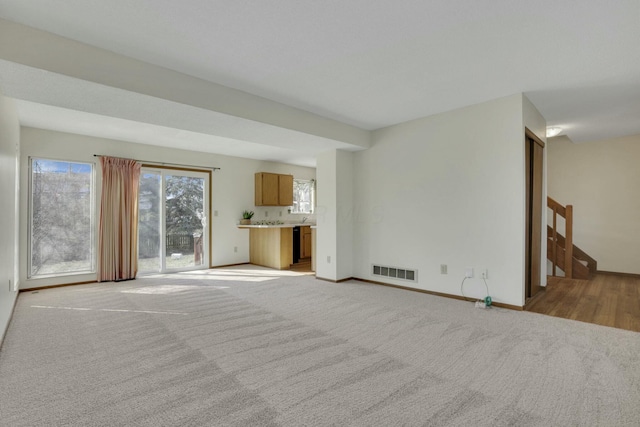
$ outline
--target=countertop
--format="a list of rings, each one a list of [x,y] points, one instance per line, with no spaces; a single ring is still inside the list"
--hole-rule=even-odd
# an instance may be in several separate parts
[[[237,227],[240,228],[291,228],[299,226],[310,226],[315,227],[316,223],[311,223],[308,222],[304,223],[287,223],[283,224],[263,225],[256,224],[246,225],[242,225],[238,224]]]

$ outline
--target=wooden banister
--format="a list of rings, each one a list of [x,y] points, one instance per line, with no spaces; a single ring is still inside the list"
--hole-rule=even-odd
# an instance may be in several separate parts
[[[573,266],[573,233],[572,229],[573,225],[573,209],[572,205],[567,205],[565,209],[565,271],[565,275],[568,279],[573,277],[572,264]]]
[[[548,208],[552,209],[563,217],[565,217],[565,207],[550,197],[547,197],[547,202]]]
[[[559,261],[558,266],[562,268],[560,261],[564,259],[564,256],[557,258],[553,257],[554,250],[563,253],[566,242],[564,236],[556,231],[555,240],[554,239],[553,229],[551,225],[547,225],[547,238],[551,241],[557,241],[557,245],[554,245],[550,242],[547,249],[549,260],[556,259]],[[597,261],[580,248],[574,245],[573,246],[573,257],[581,262],[586,263],[589,275],[597,273]],[[577,278],[576,269],[576,262],[573,262],[573,276]]]
[[[553,212],[551,237],[553,242],[552,253],[552,266],[553,275],[556,275],[556,266],[558,265],[557,252],[558,237],[557,228],[557,215],[562,216],[565,220],[564,255],[564,269],[565,277],[572,278],[573,273],[572,269],[573,263],[573,233],[572,229],[573,225],[573,209],[572,205],[563,206],[552,198],[547,197],[547,205]]]

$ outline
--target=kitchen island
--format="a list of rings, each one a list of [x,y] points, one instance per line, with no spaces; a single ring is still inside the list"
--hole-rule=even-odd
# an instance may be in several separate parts
[[[250,263],[253,264],[281,270],[285,269],[289,269],[293,261],[293,227],[304,227],[312,225],[308,223],[295,223],[293,224],[273,224],[265,225],[261,224],[251,225],[238,225],[238,228],[244,228],[249,229],[250,235]]]

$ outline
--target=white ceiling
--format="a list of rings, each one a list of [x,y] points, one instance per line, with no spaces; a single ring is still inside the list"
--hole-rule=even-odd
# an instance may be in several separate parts
[[[0,17],[236,89],[369,130],[524,91],[550,124],[561,126],[575,143],[640,133],[640,1],[634,0],[564,2],[555,0],[403,0],[323,0],[279,0],[275,2],[235,0],[67,0],[53,3],[49,0],[0,0]],[[314,154],[305,148],[300,151],[308,160],[294,160],[308,165]],[[171,124],[156,123],[156,132],[166,133]],[[20,112],[28,121],[28,111],[38,109],[24,104]],[[291,149],[269,146],[265,150]]]

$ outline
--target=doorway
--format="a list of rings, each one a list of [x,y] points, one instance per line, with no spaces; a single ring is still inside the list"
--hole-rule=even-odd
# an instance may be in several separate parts
[[[147,273],[170,272],[209,268],[209,234],[208,230],[210,182],[210,174],[202,171],[142,167],[140,180],[138,234],[138,266],[141,274]]]
[[[526,219],[525,242],[525,300],[529,299],[542,290],[541,281],[542,253],[541,253],[543,194],[543,165],[544,143],[526,128],[525,133],[525,160],[526,192]]]

